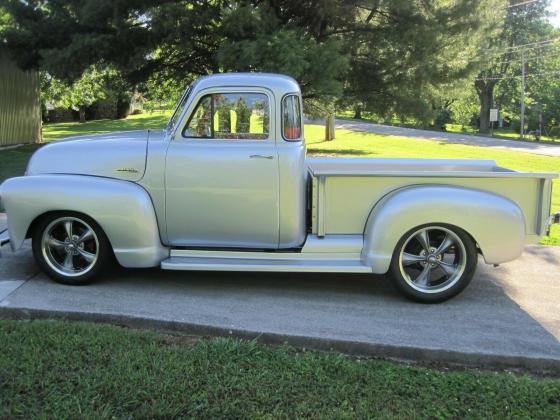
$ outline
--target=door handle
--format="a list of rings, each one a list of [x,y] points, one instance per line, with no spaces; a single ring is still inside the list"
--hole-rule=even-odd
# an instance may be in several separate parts
[[[248,156],[251,158],[264,159],[268,159],[270,160],[274,158],[272,155],[260,155],[257,154],[253,155]]]

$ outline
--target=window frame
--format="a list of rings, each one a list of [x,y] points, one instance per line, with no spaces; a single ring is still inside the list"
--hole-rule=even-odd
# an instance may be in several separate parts
[[[283,140],[290,143],[295,143],[303,141],[303,129],[302,102],[300,94],[296,92],[291,92],[293,93],[288,93],[283,96],[280,103],[280,118],[281,120],[280,125],[280,129],[281,135]],[[300,137],[293,139],[287,139],[284,134],[285,133],[284,128],[284,102],[289,96],[293,96],[297,98],[299,106]]]
[[[241,87],[229,88],[211,88],[202,90],[198,92],[192,103],[195,103],[194,107],[190,106],[187,112],[188,117],[181,130],[181,135],[178,139],[183,139],[191,141],[224,141],[229,143],[242,142],[269,142],[274,140],[274,102],[273,97],[267,89],[257,89],[254,87]],[[211,128],[212,136],[196,137],[186,135],[187,128],[191,122],[197,109],[206,96],[211,96],[211,109],[212,119],[215,111],[214,102],[212,96],[217,94],[236,94],[240,95],[245,94],[247,95],[256,94],[264,95],[268,101],[269,121],[268,133],[266,138],[234,138],[232,139],[215,137],[213,122],[211,122]]]

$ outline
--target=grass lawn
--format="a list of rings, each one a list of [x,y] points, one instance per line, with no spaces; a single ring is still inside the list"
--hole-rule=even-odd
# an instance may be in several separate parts
[[[560,172],[560,158],[543,156],[520,152],[512,152],[480,147],[446,143],[442,141],[426,140],[369,133],[362,133],[345,130],[336,130],[336,140],[328,142],[323,141],[324,127],[317,125],[306,125],[306,140],[310,154],[321,155],[333,155],[355,157],[403,157],[495,159],[499,165],[520,171],[539,172]],[[162,128],[169,117],[168,113],[132,115],[125,120],[104,120],[81,123],[65,123],[45,125],[43,131],[44,141],[52,141],[62,137],[74,135],[146,128],[155,129]],[[0,151],[0,182],[7,177],[23,174],[29,155],[39,146],[30,145],[19,148]],[[560,245],[560,225],[554,225],[551,236],[543,239],[542,244]],[[560,180],[554,181],[552,202],[554,212],[560,211]]]
[[[379,120],[379,118],[368,112],[363,112],[361,120],[382,124],[392,125],[404,127],[422,129],[413,118],[403,121],[395,118],[389,121],[385,121]],[[499,138],[504,138],[512,140],[534,142],[535,140],[534,135],[526,133],[524,140],[519,139],[519,133],[517,133],[508,129],[502,129],[496,128],[493,132],[493,136]],[[447,132],[475,135],[483,137],[490,137],[490,134],[479,134],[477,129],[469,126],[462,127],[460,124],[455,124],[447,123],[445,126]],[[354,119],[354,111],[340,111],[336,113],[336,117],[339,118]],[[560,143],[558,136],[554,137],[543,135],[539,138],[541,142],[555,142]],[[556,128],[554,133],[558,134],[558,130]],[[434,131],[438,129],[430,129]]]
[[[120,131],[146,129],[162,129],[166,123],[170,116],[170,112],[156,112],[147,114],[130,115],[127,119],[113,120],[102,120],[88,121],[84,123],[73,122],[67,123],[45,124],[43,128],[43,142],[49,142],[64,137],[72,136],[95,133],[104,133],[116,131]]]
[[[201,340],[161,335],[153,332],[130,330],[112,326],[54,321],[4,321],[0,322],[0,418],[173,418],[180,417],[213,418],[372,418],[560,418],[560,379],[541,379],[504,372],[482,372],[472,369],[457,371],[432,369],[376,360],[351,358],[337,354],[302,351],[286,346],[270,347],[251,342],[220,338]]]
[[[506,129],[502,129],[496,128],[493,133],[493,136],[499,138],[504,138],[512,140],[525,141],[534,142],[535,140],[534,135],[526,133],[524,140],[521,140],[519,133]],[[465,133],[475,135],[479,135],[476,129],[472,127],[462,127],[458,124],[446,124],[446,129],[448,132],[461,133]],[[551,137],[544,135],[540,136],[540,141],[545,143],[548,142],[556,142],[560,143],[559,139]],[[482,133],[480,136],[484,136]]]

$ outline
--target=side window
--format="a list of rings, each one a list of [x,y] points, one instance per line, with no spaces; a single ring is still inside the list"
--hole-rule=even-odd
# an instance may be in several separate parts
[[[232,93],[230,94],[215,94],[204,96],[195,110],[183,132],[184,137],[210,138],[217,139],[242,139],[261,140],[269,138],[270,115],[269,103],[267,95],[258,93]]]
[[[211,122],[212,109],[211,98],[209,95],[202,98],[192,115],[184,131],[183,135],[186,137],[211,138],[212,137]]]
[[[290,141],[297,141],[301,140],[302,133],[301,112],[300,101],[298,95],[289,95],[284,97],[282,104],[282,127],[284,139]]]

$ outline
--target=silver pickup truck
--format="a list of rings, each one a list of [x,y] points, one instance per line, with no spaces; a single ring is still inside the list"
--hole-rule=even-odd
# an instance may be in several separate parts
[[[9,240],[14,251],[31,237],[33,252],[39,266],[54,280],[67,284],[86,284],[114,258],[124,267],[160,267],[166,270],[199,270],[362,273],[391,273],[396,285],[408,298],[431,303],[448,299],[463,290],[474,275],[479,253],[487,264],[500,264],[519,257],[525,244],[537,242],[555,219],[550,214],[552,180],[557,174],[521,173],[498,167],[493,160],[307,158],[303,132],[301,91],[295,80],[285,76],[269,74],[221,74],[201,78],[188,88],[163,131],[136,131],[77,137],[43,146],[31,157],[25,176],[6,180],[0,187],[0,199],[7,212]]]

